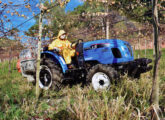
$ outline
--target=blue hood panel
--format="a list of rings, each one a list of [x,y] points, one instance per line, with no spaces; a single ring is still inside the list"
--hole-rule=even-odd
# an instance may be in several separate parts
[[[84,42],[84,57],[85,61],[97,61],[102,64],[109,64],[122,63],[132,61],[134,60],[132,47],[130,45],[128,42],[116,39],[106,39],[102,40],[98,40],[94,41]],[[114,52],[121,55],[121,57],[115,57]],[[112,53],[112,49],[116,49],[113,51]]]

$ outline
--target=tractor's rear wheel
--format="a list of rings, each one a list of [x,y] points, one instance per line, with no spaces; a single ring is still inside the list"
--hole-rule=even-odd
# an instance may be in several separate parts
[[[43,59],[41,60],[40,71],[40,75],[39,84],[40,88],[44,89],[46,90],[50,88],[57,91],[61,89],[63,85],[62,86],[63,75],[60,67],[56,64],[55,63],[53,60],[49,59]]]
[[[99,90],[108,90],[113,82],[115,81],[116,78],[117,80],[117,71],[113,68],[109,66],[100,64],[93,66],[89,71],[87,75],[87,76],[86,80],[88,84],[91,84],[94,89],[94,90],[98,91]]]

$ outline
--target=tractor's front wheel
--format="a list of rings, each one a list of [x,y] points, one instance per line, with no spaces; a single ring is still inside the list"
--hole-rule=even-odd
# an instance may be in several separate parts
[[[45,59],[47,60],[42,60],[41,62],[40,69],[39,84],[40,88],[44,89],[46,90],[50,88],[57,91],[60,90],[63,85],[62,84],[63,75],[60,67],[54,63],[54,61],[50,59]]]
[[[98,64],[98,65],[93,66],[89,71],[87,76],[87,80],[86,78],[88,84],[92,84],[92,87],[95,88],[93,89],[97,91],[100,90],[105,90],[109,89],[111,85],[115,80],[117,77],[117,71],[113,68],[109,66],[105,65]]]

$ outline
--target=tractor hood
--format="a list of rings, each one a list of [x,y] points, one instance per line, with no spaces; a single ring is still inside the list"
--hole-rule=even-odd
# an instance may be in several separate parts
[[[100,40],[85,42],[84,45],[84,57],[85,61],[96,61],[102,64],[110,64],[123,63],[127,62],[132,61],[134,60],[132,47],[130,45],[128,42],[116,39],[102,39],[104,40]]]

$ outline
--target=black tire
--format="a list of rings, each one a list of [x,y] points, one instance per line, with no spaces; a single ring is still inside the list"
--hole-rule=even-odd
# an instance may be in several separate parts
[[[55,63],[53,60],[46,58],[41,60],[40,71],[40,79],[39,84],[40,88],[45,89],[49,89],[49,88],[56,91],[60,90],[63,86],[63,76],[61,68],[56,64]],[[46,81],[45,79],[46,77]]]
[[[97,91],[98,90],[109,89],[111,84],[116,81],[114,80],[118,78],[117,71],[113,68],[107,65],[98,64],[94,66],[89,70],[89,71],[86,78],[86,81],[88,85],[91,84],[92,84],[93,88]]]

